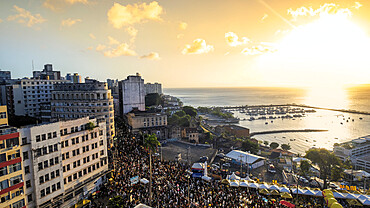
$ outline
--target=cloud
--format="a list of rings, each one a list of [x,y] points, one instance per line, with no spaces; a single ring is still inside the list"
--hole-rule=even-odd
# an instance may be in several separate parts
[[[205,40],[203,39],[197,39],[193,41],[192,45],[186,45],[182,52],[184,54],[199,54],[208,53],[214,50],[214,46],[210,45],[207,45]]]
[[[132,43],[134,42],[138,32],[138,30],[131,26],[130,26],[126,28],[126,32],[131,36],[130,42]]]
[[[108,36],[109,44],[110,45],[119,45],[120,44],[119,41],[118,41],[110,36]]]
[[[64,7],[75,4],[76,3],[89,4],[89,1],[87,0],[45,0],[43,4],[44,7],[49,9],[53,11],[59,11],[63,9]]]
[[[64,20],[62,20],[61,25],[62,26],[67,26],[69,27],[77,23],[77,22],[81,22],[83,20],[79,19],[74,19],[74,20],[70,18]]]
[[[250,42],[249,38],[243,37],[239,39],[239,38],[235,33],[231,32],[227,32],[226,34],[225,32],[225,39],[228,45],[233,47],[237,47],[235,46],[246,44]]]
[[[332,14],[342,15],[348,17],[352,15],[351,9],[347,8],[340,8],[340,6],[336,4],[332,3],[327,3],[323,5],[321,5],[318,9],[314,9],[311,7],[301,7],[294,10],[291,8],[288,9],[288,14],[292,16],[293,20],[294,21],[295,21],[301,16],[309,16],[313,17],[315,16],[334,15]],[[354,8],[358,9],[362,6],[360,3],[356,2]]]
[[[179,23],[179,29],[182,30],[186,30],[186,29],[188,25],[188,24],[184,22],[180,22],[182,23]]]
[[[128,44],[124,43],[123,43],[119,45],[118,44],[117,48],[112,49],[104,52],[104,56],[110,57],[110,58],[114,57],[125,56],[135,56],[137,55],[136,52],[130,49]]]
[[[154,52],[152,52],[146,55],[141,56],[140,59],[144,59],[155,60],[159,60],[161,59],[158,53]]]
[[[102,51],[107,47],[104,45],[100,44],[96,47],[96,51]]]
[[[261,45],[253,46],[248,48],[244,48],[241,53],[245,55],[260,55],[266,53],[272,53],[276,51],[276,49],[274,49],[271,45],[273,44],[267,43],[261,43]]]
[[[113,7],[111,7],[107,14],[109,22],[116,28],[119,29],[123,27],[123,26],[132,25],[136,23],[141,23],[145,22],[149,20],[153,20],[157,21],[162,20],[160,16],[163,12],[163,8],[155,1],[151,2],[152,3],[130,4],[124,6],[118,3],[114,3]]]
[[[263,14],[265,15],[261,18],[261,22],[265,22],[263,21],[265,20],[270,16],[267,14]]]
[[[363,6],[361,3],[357,2],[355,2],[355,6],[354,4],[353,8],[358,9]]]
[[[90,38],[95,39],[96,39],[95,35],[94,35],[91,33],[89,34]]]
[[[18,14],[8,16],[7,20],[10,21],[16,21],[21,24],[25,24],[29,27],[31,27],[35,24],[40,24],[46,21],[40,14],[37,14],[33,15],[28,11],[15,5],[13,7]]]

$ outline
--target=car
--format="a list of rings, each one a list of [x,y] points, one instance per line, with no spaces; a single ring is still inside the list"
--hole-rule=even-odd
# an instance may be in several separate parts
[[[226,167],[230,167],[231,166],[230,163],[225,163],[221,166]]]
[[[201,158],[200,156],[200,161],[204,162],[208,161],[208,157],[206,156],[202,156]]]

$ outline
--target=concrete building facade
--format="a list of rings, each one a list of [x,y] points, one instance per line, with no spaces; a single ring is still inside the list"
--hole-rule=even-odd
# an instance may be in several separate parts
[[[59,84],[55,85],[52,93],[51,104],[51,114],[52,120],[68,120],[85,117],[97,118],[105,120],[106,124],[106,136],[109,141],[109,144],[112,144],[112,140],[115,134],[114,117],[114,107],[113,98],[110,91],[107,86],[107,83],[99,82],[95,82],[91,83],[78,83],[74,84],[70,83]]]
[[[24,180],[26,185],[25,195],[27,207],[39,207],[43,208],[54,207],[70,208],[80,200],[97,190],[105,180],[106,175],[108,171],[107,159],[106,126],[105,122],[98,122],[98,119],[89,119],[88,117],[74,120],[56,122],[42,125],[30,126],[20,129],[20,136],[22,140],[21,152],[22,151],[25,174]]]
[[[138,72],[135,76],[128,76],[126,80],[123,80],[119,82],[119,95],[120,111],[120,115],[122,116],[127,113],[133,110],[133,109],[137,109],[141,111],[145,111],[145,95],[144,78],[143,80]]]
[[[150,134],[155,133],[159,139],[164,139],[168,138],[167,120],[167,116],[166,114],[158,113],[149,113],[141,111],[134,111],[132,112],[127,114],[126,117],[127,117],[128,123],[133,133],[137,133],[140,132]]]
[[[45,68],[41,71],[33,71],[33,78],[38,79],[55,80],[61,80],[61,78],[60,71],[53,71],[53,69],[52,64],[45,64],[44,67]]]
[[[1,119],[2,124],[0,127],[0,207],[9,208],[18,208],[25,207],[24,186],[24,179],[22,159],[19,135],[16,128],[11,127],[7,126],[7,121],[6,117]],[[1,106],[0,113],[6,113],[6,106]]]
[[[145,92],[146,96],[148,94],[155,93],[162,94],[162,84],[158,83],[146,83],[145,86]]]

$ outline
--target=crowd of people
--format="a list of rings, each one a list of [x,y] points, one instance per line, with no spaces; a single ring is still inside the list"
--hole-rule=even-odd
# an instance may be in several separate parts
[[[152,197],[150,197],[149,184],[144,184],[140,182],[133,184],[130,179],[137,176],[141,179],[150,179],[149,162],[149,152],[143,146],[143,138],[137,138],[130,136],[124,138],[120,138],[115,141],[115,145],[112,150],[112,159],[110,165],[112,172],[112,179],[110,179],[106,192],[108,198],[113,198],[119,196],[120,200],[117,207],[126,207],[131,208],[141,203],[154,207],[223,207],[231,208],[248,207],[259,208],[266,207],[270,208],[285,207],[278,202],[283,198],[272,196],[267,196],[259,193],[257,189],[238,188],[234,188],[216,181],[206,182],[201,179],[193,178],[189,175],[188,171],[190,167],[186,164],[175,161],[161,161],[159,157],[152,156]],[[293,194],[294,198],[291,202],[296,204],[300,207],[326,207],[322,198],[300,196],[297,198]],[[344,203],[344,207],[348,207]]]

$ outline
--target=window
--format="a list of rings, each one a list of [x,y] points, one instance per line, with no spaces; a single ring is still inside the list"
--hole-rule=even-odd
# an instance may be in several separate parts
[[[49,162],[50,166],[53,166],[54,164],[54,158],[50,159]]]
[[[38,164],[38,170],[42,170],[43,168],[43,163],[41,162],[39,163]]]
[[[32,181],[28,180],[26,182],[26,188],[30,188],[31,186],[31,182]]]
[[[77,174],[76,172],[73,176],[73,179],[76,180],[77,178]]]
[[[72,176],[69,176],[68,178],[68,182],[71,182],[72,180]]]
[[[55,163],[54,161],[55,164],[59,164],[59,159],[60,158],[56,157],[54,159]]]
[[[62,154],[62,160],[65,160],[65,154]]]
[[[65,153],[66,157],[65,155],[66,159],[69,159],[69,152]]]
[[[29,166],[25,166],[25,169],[24,167],[25,174],[31,173],[30,172],[30,167]]]
[[[104,150],[101,150],[100,152],[100,156],[103,156],[104,154]]]
[[[76,150],[73,150],[72,153],[73,156],[76,156]]]
[[[44,183],[44,176],[40,176],[39,179],[40,184]]]
[[[47,147],[43,147],[42,150],[42,154],[45,155],[47,154]]]
[[[55,177],[55,172],[53,170],[50,174],[51,179],[54,179]]]
[[[46,194],[50,194],[50,187],[47,187],[46,190]]]
[[[52,133],[50,133],[52,132],[48,133],[48,139],[51,139],[52,137]]]
[[[68,139],[67,141],[66,139],[65,144],[64,146],[67,147],[69,146]]]
[[[60,176],[60,172],[61,171],[57,170],[55,172],[56,177],[59,177]]]
[[[56,138],[57,136],[57,132],[55,132],[57,131],[53,132],[53,138]]]
[[[42,135],[41,138],[42,136],[42,141],[46,140],[46,134],[42,134]]]
[[[82,171],[79,171],[78,176],[78,177],[82,177]]]
[[[18,138],[7,139],[6,142],[6,147],[8,148],[16,146],[20,145],[19,144],[19,138],[17,137]]]
[[[36,142],[40,142],[41,141],[40,136],[41,135],[37,135],[36,138]]]
[[[32,194],[31,194],[27,196],[27,200],[28,202],[32,202]]]
[[[28,151],[24,152],[23,153],[23,160],[25,160],[29,159],[28,155]]]
[[[68,172],[70,169],[70,164],[69,163],[66,167]]]
[[[73,168],[76,168],[77,164],[76,162],[77,161],[73,162]]]
[[[42,190],[41,191],[40,193],[42,198],[43,197],[45,196],[45,190],[44,189]]]
[[[100,146],[103,146],[103,140],[100,141]]]
[[[48,165],[48,161],[46,161],[48,160],[44,161],[44,168],[46,168],[50,165]]]
[[[49,175],[50,174],[46,174],[45,177],[45,182],[50,180]]]
[[[54,151],[58,151],[58,144],[54,144]]]
[[[76,144],[80,143],[79,142],[79,137],[76,137]]]
[[[73,138],[71,140],[73,146],[75,143],[75,138]]]
[[[51,145],[48,146],[49,152],[50,153],[54,152],[53,151],[53,146]]]
[[[28,144],[27,143],[27,137],[23,137],[25,138],[22,138],[22,145]]]

